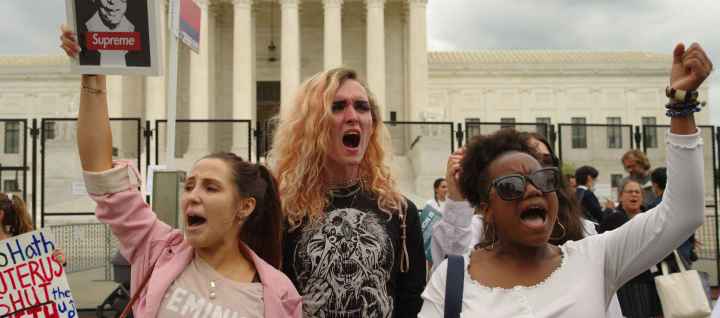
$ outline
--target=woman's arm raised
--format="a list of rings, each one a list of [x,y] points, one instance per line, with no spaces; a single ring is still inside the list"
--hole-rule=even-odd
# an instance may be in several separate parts
[[[713,65],[702,48],[698,43],[692,43],[686,51],[684,44],[681,43],[676,45],[673,52],[673,62],[671,70],[670,87],[674,89],[682,90],[686,91],[697,90],[713,69]],[[682,117],[671,117],[671,133],[682,135],[694,134],[697,130],[692,113],[690,116]]]
[[[77,126],[77,138],[79,154],[83,170],[93,172],[104,171],[112,168],[112,137],[109,120],[106,91],[106,79],[104,75],[82,75],[80,101]],[[61,29],[62,47],[70,58],[76,58],[80,49],[77,43],[76,35],[64,25]]]

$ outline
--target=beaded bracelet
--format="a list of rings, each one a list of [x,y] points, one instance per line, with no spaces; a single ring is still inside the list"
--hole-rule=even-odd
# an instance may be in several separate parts
[[[680,110],[688,108],[693,108],[697,107],[701,105],[704,106],[704,103],[696,102],[698,101],[692,102],[679,102],[669,101],[665,106],[666,109],[673,110]]]
[[[687,91],[673,88],[668,86],[665,91],[666,96],[672,100],[680,102],[694,102],[698,100],[699,94],[697,90],[689,90]]]
[[[679,110],[668,109],[666,112],[666,116],[673,117],[687,117],[696,112],[698,112],[702,109],[699,107],[696,107],[692,108],[686,108]]]

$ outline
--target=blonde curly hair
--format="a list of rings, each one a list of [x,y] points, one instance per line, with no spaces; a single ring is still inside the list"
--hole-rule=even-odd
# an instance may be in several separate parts
[[[378,206],[390,216],[403,211],[407,206],[405,199],[395,188],[395,182],[386,163],[386,145],[390,145],[390,136],[383,122],[377,103],[365,84],[359,80],[355,71],[347,68],[337,68],[316,74],[301,85],[290,109],[282,114],[274,136],[272,149],[269,154],[272,170],[279,181],[279,188],[283,211],[292,229],[297,228],[305,222],[316,223],[330,203],[327,194],[330,189],[325,170],[327,163],[327,155],[332,141],[331,137],[332,119],[331,105],[340,86],[347,80],[357,80],[365,89],[368,95],[373,123],[373,129],[368,146],[359,168],[362,190],[371,193],[377,198]]]

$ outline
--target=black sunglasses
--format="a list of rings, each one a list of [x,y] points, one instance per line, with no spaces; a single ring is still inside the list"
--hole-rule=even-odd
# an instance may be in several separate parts
[[[522,198],[525,192],[526,186],[526,181],[528,181],[541,192],[546,193],[555,192],[559,187],[560,176],[559,169],[552,167],[547,167],[535,171],[528,176],[517,174],[506,175],[494,179],[489,188],[488,193],[494,186],[499,197],[506,201],[513,201]]]

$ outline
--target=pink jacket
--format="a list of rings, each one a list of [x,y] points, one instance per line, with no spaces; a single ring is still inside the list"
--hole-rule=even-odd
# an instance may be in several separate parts
[[[139,174],[133,165],[126,161],[116,161],[112,169],[101,172],[85,172],[84,176],[86,187],[92,198],[97,204],[96,215],[99,220],[109,226],[120,243],[120,252],[131,264],[132,294],[136,293],[141,281],[146,277],[149,270],[153,271],[149,281],[133,308],[136,317],[156,317],[165,293],[171,284],[183,271],[195,255],[193,249],[185,240],[182,232],[172,228],[158,219],[156,215],[144,201],[141,193],[137,190],[140,178]],[[301,317],[302,300],[290,280],[281,272],[265,262],[244,245],[242,250],[253,262],[262,283],[265,317]]]

